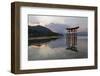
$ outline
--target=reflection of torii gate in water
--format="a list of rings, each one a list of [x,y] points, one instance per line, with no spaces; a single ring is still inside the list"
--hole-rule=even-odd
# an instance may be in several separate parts
[[[67,40],[66,38],[67,42],[67,46],[68,45],[67,49],[69,49],[73,51],[77,51],[77,46],[76,48],[77,42],[77,29],[80,27],[78,26],[76,27],[70,28],[66,28],[67,32],[68,30],[67,36]]]

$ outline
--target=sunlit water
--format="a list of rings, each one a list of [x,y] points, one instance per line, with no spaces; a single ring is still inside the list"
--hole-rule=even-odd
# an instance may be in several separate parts
[[[63,37],[53,40],[45,40],[43,41],[42,39],[42,42],[38,41],[37,42],[33,40],[33,44],[30,44],[28,47],[28,60],[45,60],[60,59],[70,59],[83,58],[87,58],[88,56],[88,50],[87,47],[88,47],[87,43],[88,45],[87,36],[78,36],[77,43],[77,51],[66,49],[68,48],[66,39],[67,38]]]

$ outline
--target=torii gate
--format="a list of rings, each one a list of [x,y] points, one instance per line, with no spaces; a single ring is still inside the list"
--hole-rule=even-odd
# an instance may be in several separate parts
[[[77,29],[80,27],[78,26],[76,27],[70,28],[66,28],[67,32],[68,30],[67,36],[67,40],[68,48],[66,49],[70,49],[74,51],[76,50],[77,52],[76,44],[77,46]]]

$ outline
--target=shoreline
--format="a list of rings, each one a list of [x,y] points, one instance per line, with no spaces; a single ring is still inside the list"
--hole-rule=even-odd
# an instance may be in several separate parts
[[[32,40],[41,39],[49,39],[56,38],[60,38],[62,36],[52,36],[48,37],[34,37],[28,38],[28,40]]]

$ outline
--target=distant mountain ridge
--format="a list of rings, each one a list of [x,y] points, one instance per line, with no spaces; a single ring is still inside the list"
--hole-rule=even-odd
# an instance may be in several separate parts
[[[77,35],[80,36],[88,36],[88,33],[86,32],[77,32]]]
[[[53,36],[60,36],[62,34],[56,33],[52,31],[46,27],[40,25],[34,26],[30,26],[29,24],[28,29],[28,37],[40,37]]]
[[[63,24],[51,23],[47,25],[46,26],[46,27],[53,31],[57,33],[64,34],[66,33],[66,29],[64,28],[67,28],[67,25]]]
[[[65,35],[67,32],[66,28],[70,26],[69,25],[63,24],[51,23],[47,25],[46,26],[46,27],[55,32],[61,34]],[[77,32],[77,35],[80,36],[87,36],[89,34],[86,32]]]

